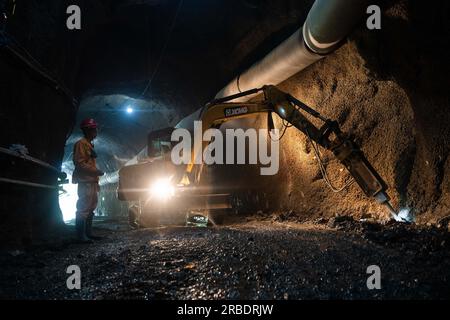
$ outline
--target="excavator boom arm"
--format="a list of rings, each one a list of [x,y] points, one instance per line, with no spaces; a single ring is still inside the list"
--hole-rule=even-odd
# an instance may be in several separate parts
[[[218,127],[223,123],[229,120],[253,116],[267,112],[269,121],[269,129],[273,127],[271,113],[275,113],[281,118],[305,134],[311,141],[332,152],[345,167],[365,194],[369,197],[374,197],[381,203],[386,204],[394,216],[395,212],[389,202],[389,198],[386,193],[387,185],[372,166],[355,142],[341,131],[337,122],[325,118],[317,112],[292,96],[280,90],[274,86],[265,86],[259,89],[255,89],[213,101],[205,106],[200,117],[202,124],[202,133],[212,127]],[[254,94],[264,92],[264,100],[258,102],[238,103],[231,101],[241,97]],[[186,173],[191,174],[194,168],[196,157],[200,156],[209,143],[204,141],[201,150],[192,150],[191,163],[187,166]],[[312,123],[304,113],[319,120],[324,124],[319,128]],[[196,181],[200,179],[202,164],[194,177]]]

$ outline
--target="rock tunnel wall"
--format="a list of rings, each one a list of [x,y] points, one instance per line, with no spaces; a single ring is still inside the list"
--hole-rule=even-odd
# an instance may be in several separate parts
[[[48,163],[56,168],[60,167],[64,151],[65,141],[70,131],[76,111],[67,97],[57,92],[16,61],[9,58],[0,60],[0,67],[2,71],[0,97],[1,104],[0,121],[0,145],[7,148],[13,144],[25,145],[28,150],[29,155]],[[44,234],[58,225],[62,224],[62,218],[58,203],[58,190],[17,185],[3,182],[0,185],[0,243],[5,246],[16,245],[26,245],[30,243],[33,235]],[[0,154],[1,178],[5,178],[56,186],[57,176],[50,170],[24,160],[6,155]]]
[[[449,29],[444,12],[448,12],[448,4],[442,0],[434,7],[416,2],[400,2],[384,11],[381,31],[369,31],[361,26],[337,52],[284,82],[279,87],[295,96],[327,117],[338,120],[343,130],[355,136],[369,160],[390,187],[389,191],[395,206],[413,208],[419,223],[435,222],[439,219],[450,214],[450,128],[450,111],[448,87],[449,62],[436,54],[435,47],[446,48],[449,44]],[[323,216],[350,215],[356,218],[369,217],[380,219],[388,219],[388,213],[374,201],[366,198],[355,183],[340,193],[334,193],[327,187],[321,174],[311,146],[304,135],[294,128],[288,128],[280,144],[280,170],[278,175],[257,180],[258,172],[248,168],[236,168],[235,180],[228,183],[238,185],[253,180],[253,187],[258,188],[265,199],[260,209],[278,212],[290,212],[301,219],[312,219]],[[349,176],[330,152],[322,152],[331,179],[336,186],[341,186]],[[217,174],[223,184],[231,176],[228,167],[225,172]],[[260,119],[261,126],[266,123],[264,119]]]
[[[29,155],[60,169],[65,143],[74,125],[77,108],[70,94],[66,95],[60,85],[64,83],[73,93],[79,64],[79,60],[76,54],[80,47],[79,37],[56,26],[65,23],[64,15],[68,0],[50,3],[22,2],[17,4],[15,15],[11,15],[6,25],[2,25],[8,36],[1,36],[0,53],[0,146],[7,149],[13,144],[26,145]],[[63,224],[62,216],[58,203],[58,190],[24,186],[1,182],[0,187],[0,247],[22,247],[30,244],[33,239],[37,239],[54,231],[58,231]],[[57,176],[52,171],[23,160],[2,154],[0,158],[0,177],[56,186]],[[13,48],[22,58],[5,46]],[[6,2],[0,0],[0,9]],[[49,80],[48,76],[58,81]]]

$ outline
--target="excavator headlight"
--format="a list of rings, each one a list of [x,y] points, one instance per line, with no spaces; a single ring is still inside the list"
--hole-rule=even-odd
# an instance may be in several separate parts
[[[175,192],[175,188],[173,184],[171,182],[171,178],[162,178],[153,182],[150,187],[149,191],[151,196],[159,200],[167,200],[173,196],[174,196]]]

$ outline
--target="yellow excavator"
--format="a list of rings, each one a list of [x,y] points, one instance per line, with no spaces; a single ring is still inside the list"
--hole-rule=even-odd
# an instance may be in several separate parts
[[[204,186],[200,187],[203,164],[197,160],[210,142],[203,141],[202,150],[191,149],[190,162],[186,165],[174,165],[171,160],[172,141],[171,136],[175,128],[168,128],[149,133],[148,140],[148,157],[136,164],[122,168],[119,173],[118,199],[130,202],[129,216],[131,225],[148,227],[159,225],[161,218],[181,214],[193,214],[194,218],[201,222],[203,216],[214,215],[215,211],[222,213],[233,208],[233,200],[230,194],[210,193]],[[269,130],[274,128],[272,113],[277,114],[283,121],[303,132],[313,146],[324,178],[329,183],[326,172],[320,159],[319,146],[332,152],[347,170],[366,196],[375,199],[381,204],[385,205],[393,217],[398,218],[391,204],[387,192],[387,185],[368,161],[362,151],[349,136],[341,131],[338,123],[325,117],[291,95],[280,90],[274,86],[265,86],[230,96],[214,100],[204,106],[200,112],[197,120],[202,121],[202,133],[211,128],[218,128],[225,122],[240,118],[254,117],[260,114],[267,114]],[[262,100],[249,102],[232,102],[240,98],[262,94]],[[322,124],[316,127],[311,120],[313,118]]]

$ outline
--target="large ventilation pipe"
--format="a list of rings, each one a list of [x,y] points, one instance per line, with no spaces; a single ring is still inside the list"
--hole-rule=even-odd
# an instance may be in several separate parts
[[[104,176],[100,177],[99,181],[99,185],[102,186],[110,184],[117,183],[119,180],[119,171],[113,171],[115,172],[110,172],[105,174]]]
[[[119,182],[119,170],[114,171],[106,173],[105,175],[100,177],[99,181],[99,185],[102,186]],[[138,164],[140,160],[145,159],[147,156],[147,147],[144,147],[138,154],[129,160],[124,164],[124,166],[128,166]]]
[[[235,78],[217,94],[215,98],[220,98],[269,84],[276,85],[280,83],[336,50],[342,41],[363,18],[368,4],[368,0],[316,0],[313,5],[302,28],[297,31],[262,59],[254,64],[246,71]]]

